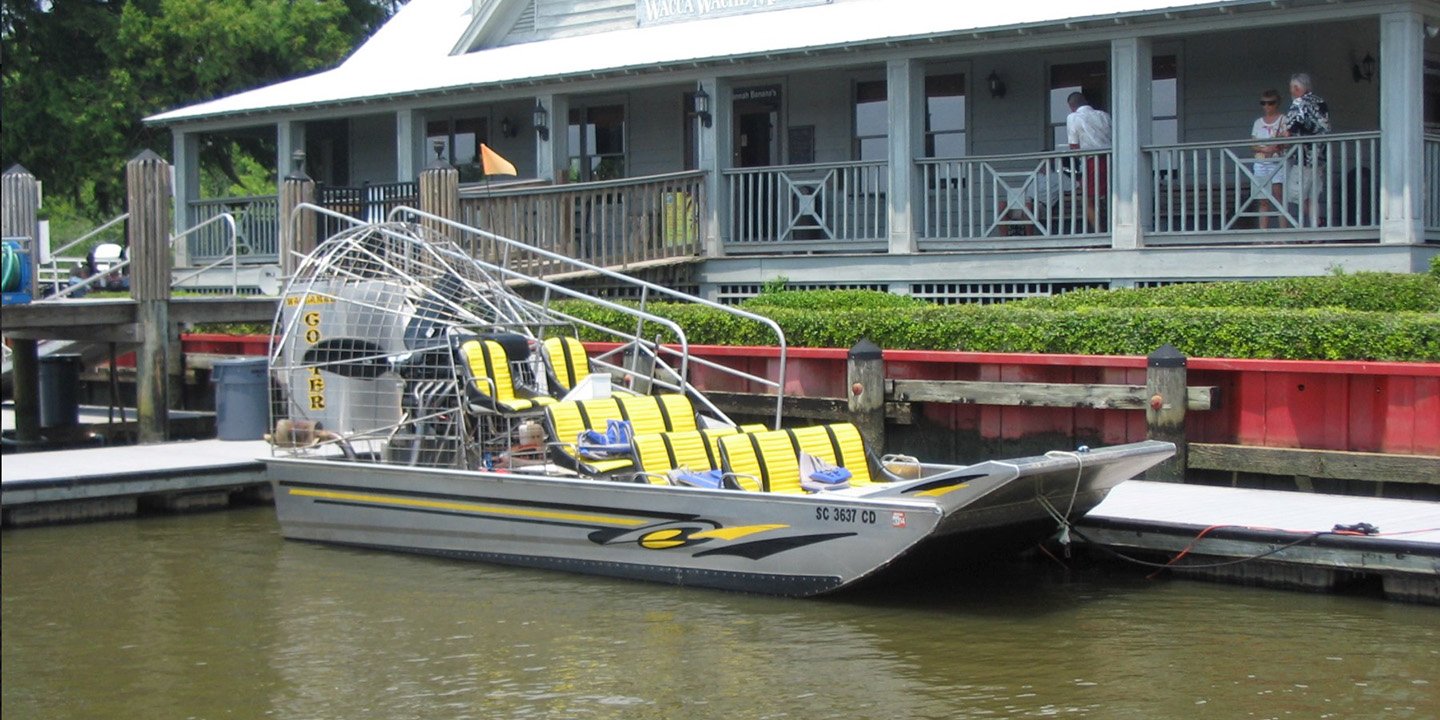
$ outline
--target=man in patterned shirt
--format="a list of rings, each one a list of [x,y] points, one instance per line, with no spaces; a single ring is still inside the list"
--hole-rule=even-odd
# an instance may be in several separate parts
[[[1313,81],[1307,73],[1296,73],[1290,78],[1289,89],[1293,102],[1280,122],[1285,135],[1291,137],[1308,137],[1328,134],[1331,130],[1328,106],[1325,100],[1313,92]],[[1299,150],[1300,163],[1287,176],[1287,199],[1301,204],[1302,219],[1315,226],[1319,220],[1319,200],[1325,177],[1325,148],[1321,143],[1303,143]]]

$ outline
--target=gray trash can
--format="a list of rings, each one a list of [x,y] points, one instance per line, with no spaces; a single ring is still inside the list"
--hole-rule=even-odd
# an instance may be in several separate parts
[[[266,431],[269,420],[269,406],[268,362],[266,358],[260,357],[216,361],[213,368],[212,379],[216,386],[216,415],[217,437],[221,440],[260,440]]]
[[[82,357],[77,354],[56,354],[40,358],[38,370],[40,390],[40,427],[45,428],[69,427],[78,424],[79,388]]]

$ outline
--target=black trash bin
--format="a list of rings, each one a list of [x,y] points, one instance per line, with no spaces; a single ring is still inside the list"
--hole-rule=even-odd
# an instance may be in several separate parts
[[[263,437],[269,421],[269,409],[268,360],[262,357],[216,361],[213,368],[212,379],[216,386],[216,415],[217,437],[221,440],[257,440]]]
[[[69,427],[78,424],[79,392],[80,374],[83,361],[81,356],[76,354],[55,354],[40,358],[38,371],[40,390],[40,427],[45,428]]]

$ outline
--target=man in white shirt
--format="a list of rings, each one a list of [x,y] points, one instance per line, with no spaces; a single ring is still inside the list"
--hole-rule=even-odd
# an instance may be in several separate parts
[[[1066,120],[1067,141],[1071,150],[1102,150],[1111,148],[1111,119],[1107,112],[1092,108],[1083,94],[1079,92],[1072,92],[1066,100],[1071,111]],[[1085,161],[1083,181],[1085,213],[1090,227],[1096,232],[1102,232],[1097,215],[1097,201],[1108,194],[1108,155],[1088,156]]]

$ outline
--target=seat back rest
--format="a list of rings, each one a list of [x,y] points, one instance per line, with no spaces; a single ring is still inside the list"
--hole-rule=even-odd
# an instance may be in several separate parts
[[[618,402],[624,418],[630,421],[635,433],[684,432],[697,430],[693,406],[687,397],[679,395],[617,395],[612,398]]]
[[[671,432],[686,432],[693,431],[698,429],[696,410],[691,400],[686,395],[675,393],[669,393],[655,396],[660,408],[666,419],[667,430]]]
[[[851,485],[870,484],[871,478],[862,440],[857,428],[852,423],[834,423],[793,429],[789,431],[795,439],[798,450],[814,456],[830,464],[845,468],[851,472]]]
[[[644,481],[653,484],[669,484],[666,474],[680,466],[679,462],[671,453],[664,434],[645,434],[634,436],[632,440],[637,471],[642,475]]]
[[[722,469],[733,475],[750,475],[759,478],[761,489],[768,492],[791,493],[798,494],[803,493],[799,476],[799,458],[789,433],[782,430],[748,434],[732,434],[720,438]]]
[[[508,361],[503,346],[494,340],[472,339],[462,342],[459,349],[462,370],[466,376],[466,395],[471,399],[492,407],[515,399]]]
[[[555,390],[563,394],[573,388],[592,372],[588,356],[583,346],[578,339],[568,336],[549,337],[543,342],[544,353],[551,376],[551,380]]]
[[[557,452],[571,463],[579,460],[577,438],[583,431],[593,429],[604,430],[608,419],[622,419],[619,409],[614,400],[609,398],[581,401],[561,401],[545,406],[545,415],[551,440],[555,445]]]

